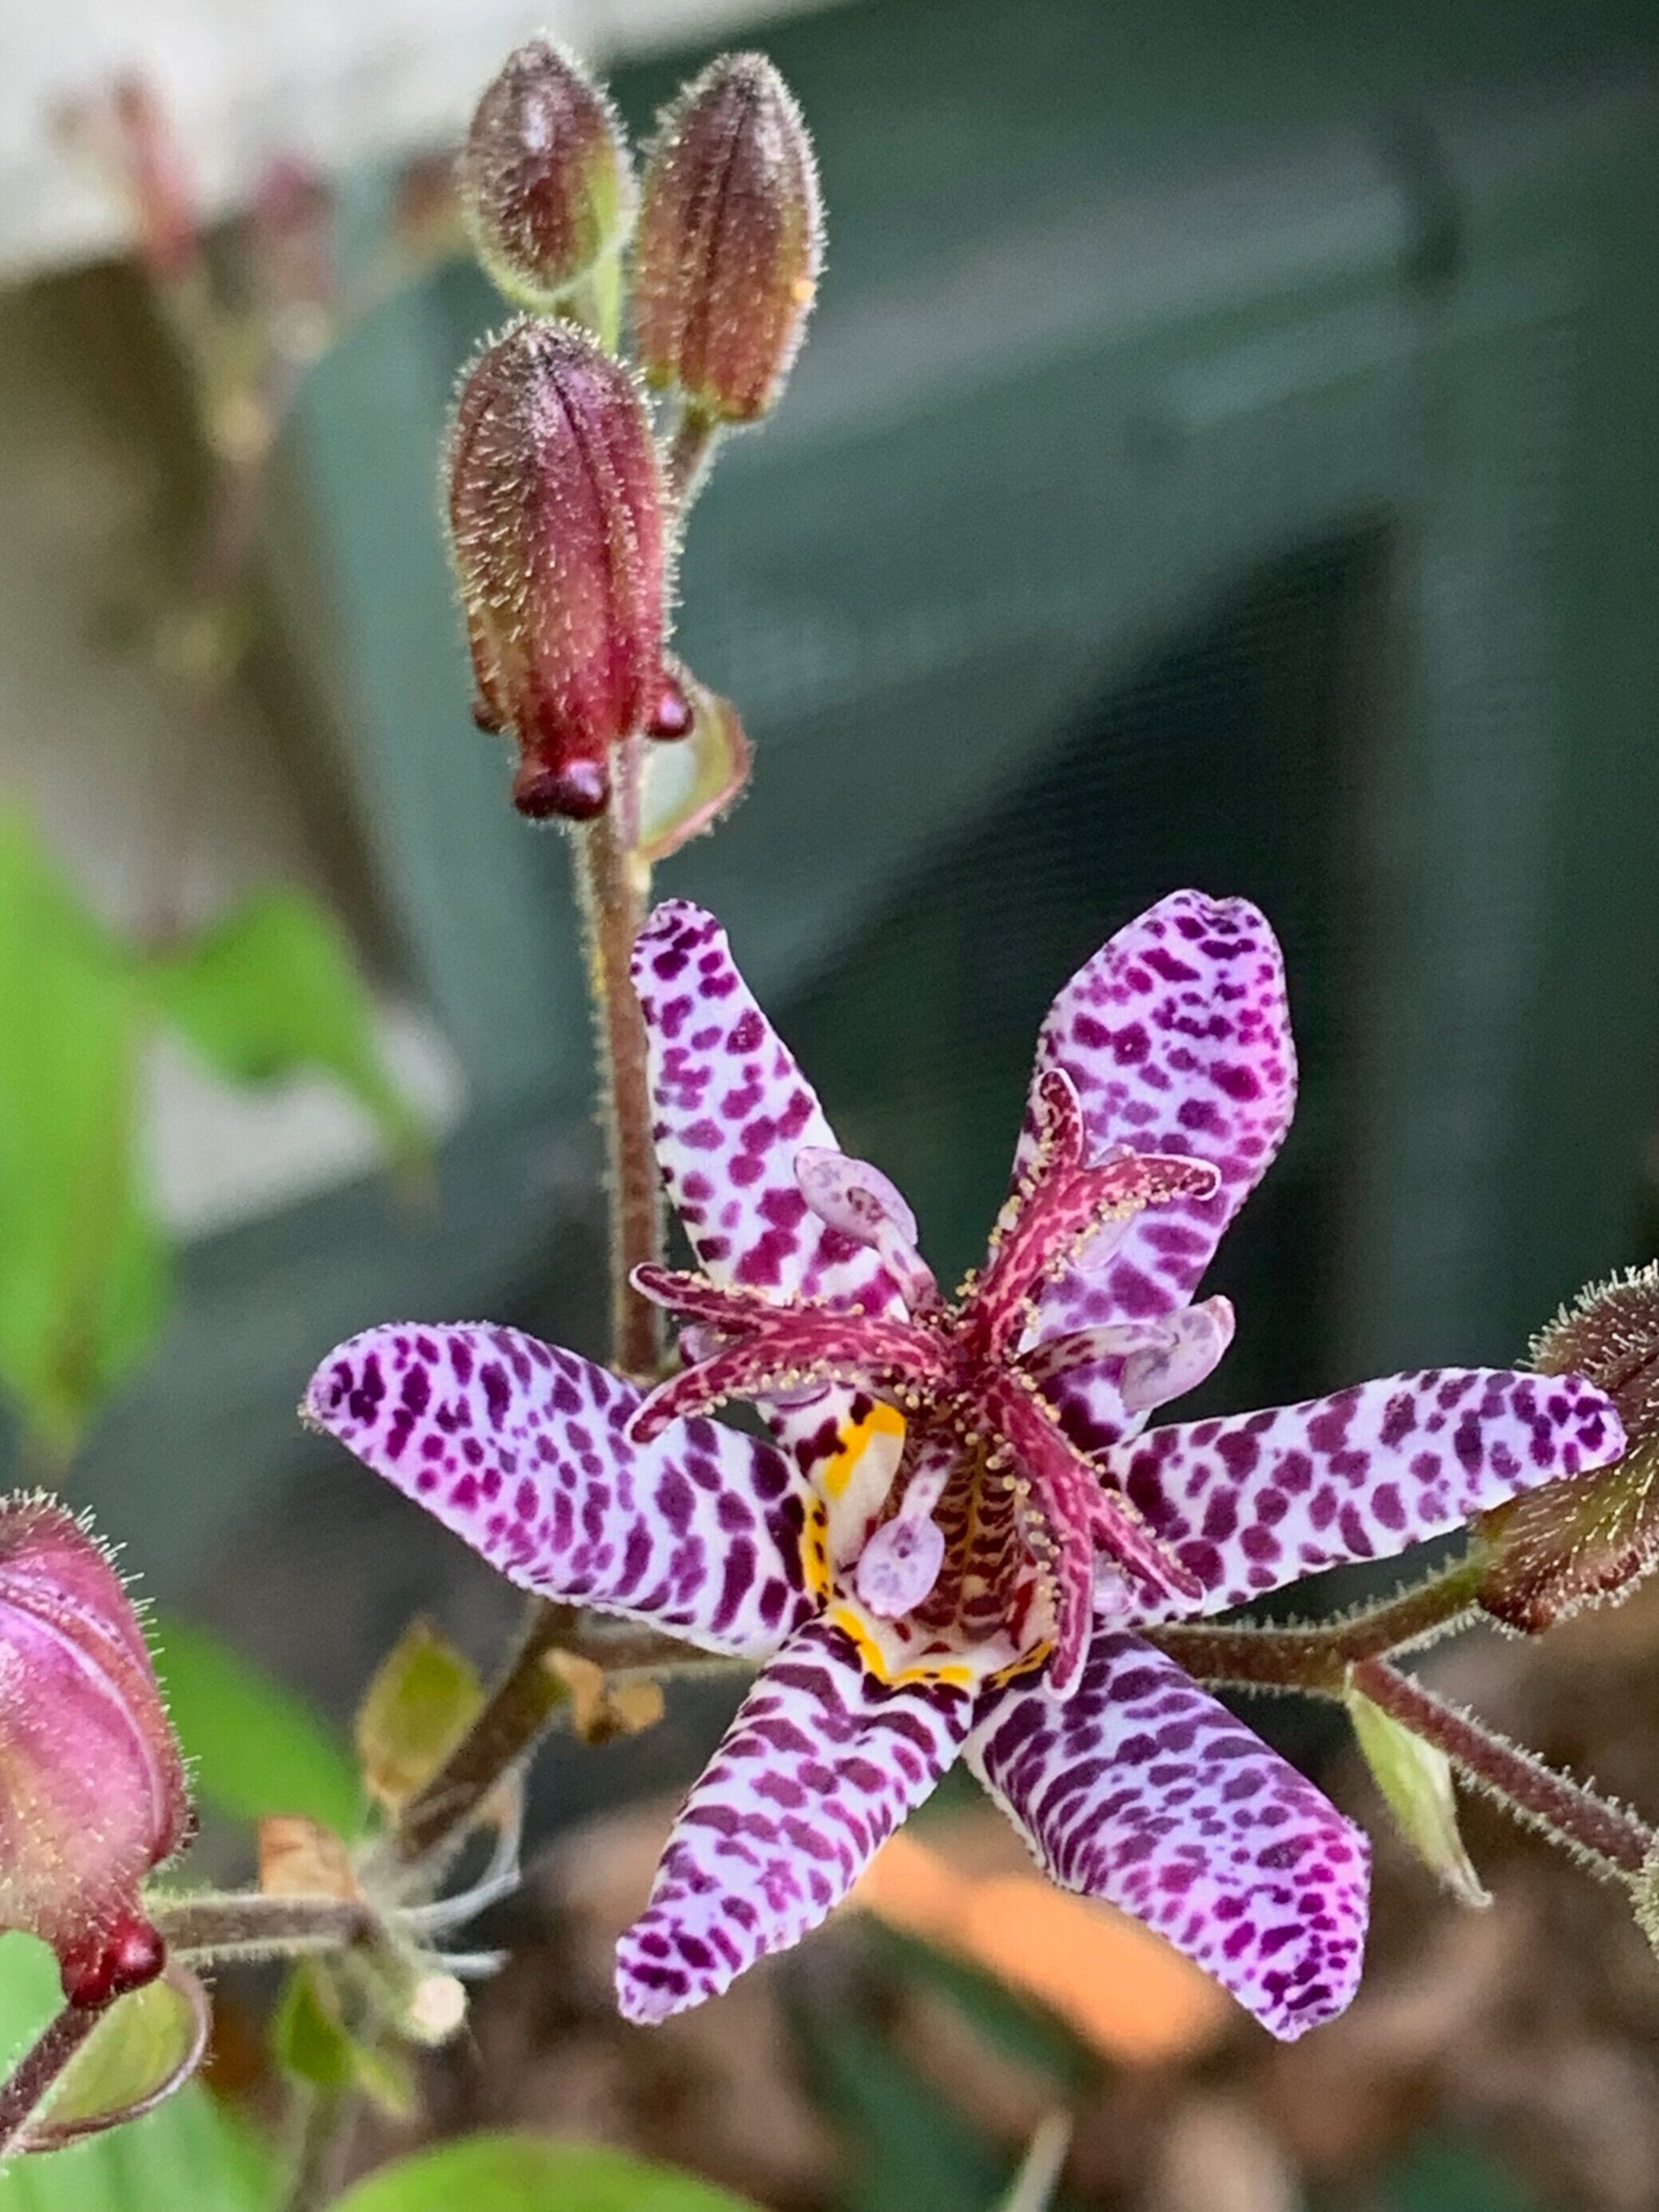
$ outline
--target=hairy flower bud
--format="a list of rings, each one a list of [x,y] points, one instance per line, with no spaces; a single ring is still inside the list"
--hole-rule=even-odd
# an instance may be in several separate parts
[[[476,250],[487,271],[503,291],[526,307],[548,312],[607,253],[620,246],[632,223],[636,190],[622,126],[608,98],[570,54],[543,37],[518,47],[485,91],[476,109],[457,169],[459,190]]]
[[[1535,1634],[1588,1604],[1622,1597],[1659,1562],[1659,1262],[1585,1291],[1538,1336],[1532,1347],[1533,1362],[1541,1375],[1582,1374],[1606,1391],[1620,1414],[1629,1443],[1623,1459],[1594,1474],[1544,1486],[1481,1516],[1475,1525],[1491,1555],[1478,1593],[1483,1608],[1514,1628]]]
[[[115,1568],[86,1528],[58,1504],[39,1495],[0,1502],[0,1927],[34,1932],[58,1951],[65,1993],[72,2002],[94,2007],[154,1978],[164,1965],[161,1941],[140,1909],[139,1884],[186,1838],[190,1819],[182,1760],[165,1712],[143,1634]]]
[[[639,359],[650,384],[679,390],[690,404],[718,421],[743,422],[760,417],[775,404],[800,343],[821,264],[823,231],[817,179],[811,144],[795,100],[772,64],[757,53],[722,57],[689,84],[665,114],[646,171],[636,248],[633,306]]]
[[[574,325],[520,321],[481,354],[464,377],[448,448],[448,509],[452,549],[468,623],[481,727],[512,732],[521,748],[514,802],[528,817],[587,819],[602,811],[609,796],[611,748],[631,734],[676,735],[683,718],[664,709],[667,544],[658,456],[644,404],[629,374]]]

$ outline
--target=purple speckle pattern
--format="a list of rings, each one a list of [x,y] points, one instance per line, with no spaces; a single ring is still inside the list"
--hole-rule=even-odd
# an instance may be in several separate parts
[[[653,2022],[719,1993],[758,1958],[799,1942],[844,1897],[880,1845],[931,1790],[957,1755],[975,1714],[967,1693],[935,1685],[884,1689],[869,1675],[853,1645],[838,1629],[817,1623],[798,1634],[758,1679],[676,1823],[645,1911],[618,1944],[617,1984],[622,2012],[640,2023]]]
[[[1624,1443],[1611,1403],[1577,1377],[1437,1370],[1367,1383],[1302,1406],[1147,1430],[1115,1389],[1136,1332],[1185,1307],[1223,1230],[1279,1147],[1294,1103],[1295,1069],[1278,946],[1253,907],[1180,892],[1122,931],[1062,992],[1043,1030],[1014,1204],[994,1240],[984,1309],[911,1313],[877,1253],[810,1211],[794,1177],[797,1153],[836,1144],[814,1095],[742,982],[716,921],[682,902],[656,910],[635,951],[663,1174],[707,1278],[658,1276],[657,1288],[710,1335],[705,1356],[655,1395],[641,1443],[629,1434],[643,1394],[592,1364],[504,1328],[398,1326],[370,1330],[329,1355],[309,1388],[307,1413],[523,1587],[651,1623],[713,1650],[769,1662],[678,1822],[647,1910],[619,1948],[618,1993],[629,2017],[652,2021],[720,1991],[749,1964],[815,1927],[962,1748],[1058,1881],[1134,1912],[1215,1976],[1278,2036],[1292,2037],[1343,2008],[1358,1975],[1367,1895],[1364,1841],[1310,1786],[1169,1661],[1123,1630],[1218,1611],[1340,1562],[1389,1556],[1536,1485],[1608,1464]],[[939,1529],[974,1528],[957,1576],[900,1624],[957,1678],[887,1686],[881,1637],[860,1648],[825,1613],[858,1625],[857,1565],[898,1463],[897,1424],[868,1419],[878,1401],[899,1410],[915,1446],[942,1390],[999,1464],[947,1466]],[[1053,1181],[1169,1171],[1152,1153],[1200,1158],[1220,1177],[1213,1196],[1176,1185],[1069,1266],[1050,1232]],[[699,1415],[711,1383],[756,1393],[784,1451]],[[1046,1668],[989,1691],[965,1661],[1033,1638]],[[1078,1365],[1040,1354],[1045,1341],[1102,1327],[1119,1333],[1073,1344]],[[830,1542],[827,1506],[839,1494],[853,1540]],[[1037,1620],[1041,1575],[1066,1602]],[[1056,1524],[1082,1540],[1054,1568]],[[852,1438],[872,1462],[848,1483]],[[1132,1570],[1097,1580],[1102,1558]]]
[[[1360,1975],[1367,1913],[1369,1852],[1365,1838],[1307,1781],[1168,1658],[1130,1634],[1097,1634],[1078,1693],[1062,1704],[1038,1687],[1019,1685],[984,1702],[966,1754],[985,1785],[1024,1832],[1042,1866],[1061,1887],[1109,1901],[1154,1929],[1221,1984],[1275,2035],[1288,2041],[1343,2011]]]
[[[874,1253],[811,1213],[796,1181],[795,1159],[803,1148],[837,1150],[835,1136],[810,1084],[753,998],[732,958],[726,933],[714,916],[685,901],[671,901],[656,907],[636,943],[632,968],[647,1032],[655,1139],[665,1186],[702,1267],[712,1279],[782,1297],[802,1293],[882,1312],[902,1311],[897,1289]]]
[[[1431,1369],[1368,1382],[1300,1405],[1158,1428],[1105,1454],[1104,1467],[1149,1526],[1205,1585],[1199,1605],[1153,1601],[1137,1611],[1142,1624],[1230,1607],[1330,1566],[1394,1555],[1411,1544],[1463,1525],[1472,1516],[1530,1488],[1603,1465],[1621,1449],[1620,1425],[1606,1397],[1581,1378],[1498,1370]]]
[[[687,1420],[648,1445],[630,1442],[626,1425],[642,1399],[638,1389],[583,1358],[507,1328],[395,1324],[371,1330],[338,1346],[320,1366],[308,1388],[304,1413],[525,1589],[645,1621],[720,1654],[763,1660],[816,1611],[802,1573],[803,1487],[782,1455],[761,1440],[707,1419]]]
[[[1038,1085],[1047,1069],[1061,1067],[1078,1089],[1096,1155],[1121,1143],[1141,1152],[1192,1154],[1214,1164],[1221,1179],[1213,1194],[1161,1206],[1133,1221],[1110,1261],[1096,1271],[1072,1268],[1045,1292],[1037,1331],[1046,1337],[1099,1324],[1161,1316],[1188,1304],[1227,1225],[1270,1164],[1291,1123],[1297,1079],[1281,953],[1267,920],[1249,901],[1174,892],[1118,932],[1059,993],[1039,1034],[1031,1097],[1016,1172],[1036,1142]],[[1139,1425],[1125,1418],[1108,1367],[1077,1369],[1052,1394],[1080,1441],[1101,1444]]]

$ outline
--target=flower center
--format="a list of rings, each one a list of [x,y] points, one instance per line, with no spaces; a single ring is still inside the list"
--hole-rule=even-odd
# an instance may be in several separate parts
[[[1135,1589],[1194,1598],[1198,1585],[1124,1497],[1066,1437],[1041,1386],[1078,1363],[1119,1358],[1125,1406],[1144,1409],[1190,1386],[1216,1362],[1231,1333],[1231,1314],[1220,1300],[1153,1324],[1127,1324],[1034,1345],[1040,1290],[1104,1233],[1152,1204],[1213,1192],[1216,1170],[1193,1158],[1117,1151],[1091,1163],[1081,1108],[1067,1078],[1052,1070],[1039,1083],[1033,1155],[997,1222],[987,1264],[947,1304],[915,1246],[915,1221],[894,1187],[873,1166],[814,1147],[797,1158],[799,1188],[821,1220],[878,1255],[890,1291],[880,1312],[771,1297],[652,1266],[635,1271],[641,1290],[687,1318],[690,1364],[651,1394],[634,1419],[642,1442],[679,1418],[738,1396],[777,1406],[836,1383],[864,1394],[849,1422],[834,1423],[811,1461],[825,1520],[831,1607],[887,1680],[919,1673],[974,1679],[1048,1660],[1051,1683],[1069,1688],[1080,1670],[1101,1586],[1127,1612]],[[902,1437],[869,1424],[871,1402],[902,1415]]]

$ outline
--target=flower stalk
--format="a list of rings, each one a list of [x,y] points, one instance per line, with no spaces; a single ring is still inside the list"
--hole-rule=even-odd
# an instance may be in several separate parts
[[[70,2004],[60,2010],[0,2085],[0,2163],[23,2148],[32,2118],[100,2022],[100,2009]]]

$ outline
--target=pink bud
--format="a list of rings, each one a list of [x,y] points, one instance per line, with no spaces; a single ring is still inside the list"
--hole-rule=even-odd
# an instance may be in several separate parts
[[[508,295],[532,309],[550,310],[607,253],[620,246],[633,221],[636,190],[622,127],[608,99],[573,57],[544,38],[537,38],[514,51],[478,102],[458,167],[458,183],[477,252],[489,275]]]
[[[522,320],[477,357],[462,382],[448,448],[448,507],[452,549],[468,623],[481,727],[513,732],[521,748],[514,802],[526,816],[590,819],[607,804],[611,747],[663,716],[667,547],[658,457],[646,408],[631,375],[576,325]]]
[[[68,1510],[44,1496],[0,1499],[0,1927],[36,1933],[58,1951],[65,1992],[71,2002],[94,2007],[155,1978],[164,1964],[161,1940],[140,1908],[141,1881],[185,1840],[191,1822],[182,1760],[165,1712],[145,1639],[119,1577],[99,1544]]]
[[[776,69],[760,54],[723,56],[689,84],[665,115],[646,171],[635,253],[634,309],[638,357],[651,385],[678,389],[693,405],[721,422],[747,422],[765,414],[775,402],[799,348],[822,263],[822,216],[815,162],[799,109]]]

